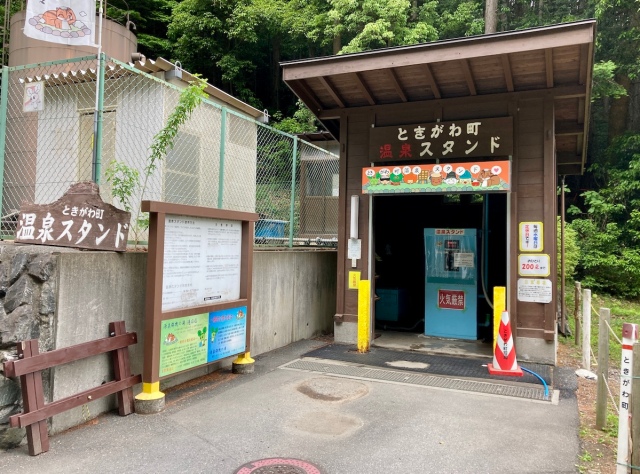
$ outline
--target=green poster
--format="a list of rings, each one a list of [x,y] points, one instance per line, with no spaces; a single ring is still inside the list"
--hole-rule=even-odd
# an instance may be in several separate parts
[[[159,367],[159,376],[162,377],[198,366],[207,363],[207,334],[209,313],[162,321],[161,326],[160,356]]]

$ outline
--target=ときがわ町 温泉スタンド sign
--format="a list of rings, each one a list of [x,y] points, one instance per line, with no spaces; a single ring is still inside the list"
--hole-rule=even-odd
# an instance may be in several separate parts
[[[502,117],[450,122],[437,122],[372,128],[370,132],[369,161],[374,162],[408,161],[449,158],[472,158],[482,157],[486,159],[513,155],[513,117]]]
[[[85,249],[115,251],[125,252],[127,248],[128,234],[131,218],[130,214],[102,201],[97,184],[90,182],[81,182],[73,185],[55,202],[48,204],[23,204],[19,210],[15,242],[26,244],[59,246]]]

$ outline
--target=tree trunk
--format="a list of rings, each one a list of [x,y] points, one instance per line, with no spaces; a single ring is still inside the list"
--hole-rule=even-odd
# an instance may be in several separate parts
[[[497,10],[498,0],[486,0],[485,7],[485,34],[491,33],[495,33],[497,30]]]
[[[609,126],[608,135],[609,133],[609,144],[613,138],[623,135],[627,129],[627,122],[630,100],[629,94],[627,95],[611,101],[611,106],[609,110]],[[630,80],[627,75],[616,77],[616,81],[626,89],[628,93],[632,93]]]
[[[412,4],[410,17],[410,21],[411,23],[415,23],[417,21],[418,17],[418,1],[416,0],[412,0]]]
[[[340,33],[338,33],[334,36],[333,41],[333,55],[338,54],[342,47],[341,37]],[[334,20],[334,25],[337,26],[339,22],[338,23],[338,19]]]
[[[280,107],[279,102],[280,76],[281,44],[281,38],[275,35],[272,39],[272,69],[271,98],[272,105],[275,109],[279,110]]]

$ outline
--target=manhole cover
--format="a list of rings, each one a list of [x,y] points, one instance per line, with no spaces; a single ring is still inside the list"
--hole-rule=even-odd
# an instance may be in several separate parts
[[[297,459],[287,458],[270,458],[250,462],[240,467],[234,474],[322,474],[319,468],[308,462]]]

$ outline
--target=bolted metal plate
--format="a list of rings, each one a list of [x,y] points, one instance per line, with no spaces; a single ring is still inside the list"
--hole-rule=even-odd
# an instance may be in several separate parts
[[[234,474],[322,474],[322,471],[316,466],[306,461],[292,458],[268,458],[250,462],[240,467]]]
[[[352,377],[383,382],[399,383],[463,391],[506,396],[536,400],[544,400],[544,389],[521,384],[509,384],[461,379],[408,372],[404,372],[361,366],[343,366],[332,363],[324,363],[320,361],[294,360],[280,368],[316,372],[347,377]]]

